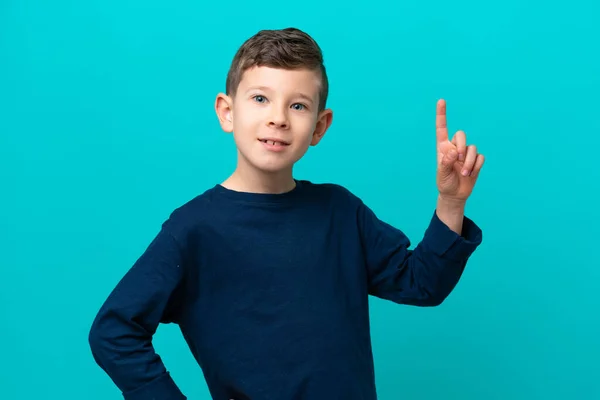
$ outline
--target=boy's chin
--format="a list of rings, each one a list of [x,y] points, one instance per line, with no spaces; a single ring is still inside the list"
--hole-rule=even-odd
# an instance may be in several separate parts
[[[292,154],[291,152],[288,154],[265,154],[260,152],[257,154],[249,154],[249,157],[246,157],[246,164],[252,169],[261,173],[277,175],[284,174],[291,174],[294,165],[301,159],[304,154]]]
[[[262,173],[271,174],[277,175],[278,174],[290,173],[294,165],[294,160],[290,159],[265,159],[260,157],[253,160],[251,159],[249,164],[251,165],[253,169]]]
[[[267,164],[269,163],[260,163],[254,166],[260,171],[264,173],[276,175],[281,174],[290,173],[293,167],[293,164],[287,163]]]

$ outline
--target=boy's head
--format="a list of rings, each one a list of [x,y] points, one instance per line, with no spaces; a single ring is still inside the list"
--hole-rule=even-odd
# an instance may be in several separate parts
[[[323,57],[320,47],[312,37],[297,28],[288,28],[280,30],[262,30],[250,38],[239,48],[232,61],[226,80],[226,93],[234,97],[245,71],[253,67],[262,66],[287,70],[308,69],[320,76],[320,81],[318,111],[325,110],[329,87],[327,76],[323,61]]]
[[[316,42],[307,34],[295,28],[279,30],[263,30],[246,40],[234,56],[226,81],[226,93],[218,94],[215,106],[222,128],[227,132],[233,132],[238,152],[238,168],[242,167],[265,172],[290,172],[293,164],[303,156],[310,145],[317,145],[332,122],[332,111],[326,108],[329,86],[321,50]]]

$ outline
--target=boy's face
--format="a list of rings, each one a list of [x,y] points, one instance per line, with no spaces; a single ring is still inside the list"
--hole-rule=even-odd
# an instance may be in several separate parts
[[[320,83],[320,77],[317,72],[306,70],[288,70],[265,67],[253,67],[244,73],[234,98],[221,94],[217,97],[216,108],[222,128],[227,132],[233,132],[239,155],[239,162],[242,166],[265,172],[290,172],[293,166],[306,152],[309,146],[318,144],[333,120],[331,110],[318,111]]]

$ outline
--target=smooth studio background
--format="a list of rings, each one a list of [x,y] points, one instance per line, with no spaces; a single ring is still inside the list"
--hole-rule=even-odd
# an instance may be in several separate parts
[[[214,96],[224,88],[226,71],[237,47],[258,29],[296,26],[312,34],[323,48],[331,82],[330,104],[336,117],[327,137],[297,167],[297,177],[344,184],[360,196],[385,219],[404,230],[417,244],[435,206],[435,101],[441,97],[447,98],[450,129],[463,129],[488,160],[466,211],[484,230],[484,242],[471,261],[461,283],[442,307],[431,309],[408,308],[374,300],[372,326],[379,393],[382,400],[419,399],[600,399],[598,283],[600,276],[598,244],[600,169],[598,165],[600,88],[598,5],[577,0],[561,4],[511,0],[500,3],[473,1],[322,3],[314,2],[270,3],[177,1],[1,1],[0,6],[0,350],[0,399],[108,400],[121,395],[92,359],[87,342],[88,327],[106,296],[147,245],[171,210],[225,178],[234,167],[235,151],[231,137],[220,131],[213,109]],[[193,360],[176,326],[161,326],[154,343],[182,390],[193,400],[209,399],[200,369]]]

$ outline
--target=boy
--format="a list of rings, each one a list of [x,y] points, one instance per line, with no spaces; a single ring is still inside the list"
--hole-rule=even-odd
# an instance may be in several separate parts
[[[403,304],[419,306],[438,306],[454,288],[470,256],[483,237],[478,227],[462,213],[484,160],[474,146],[468,146],[462,131],[448,141],[444,101],[437,103],[438,204],[422,241],[411,251],[409,240],[401,231],[379,220],[361,200],[341,186],[293,179],[292,167],[310,147],[318,144],[332,122],[332,111],[326,108],[328,82],[319,46],[304,32],[291,28],[282,30],[262,31],[246,41],[235,55],[226,82],[226,94],[218,94],[215,106],[222,130],[233,133],[238,155],[237,167],[229,178],[175,210],[163,225],[157,236],[108,297],[95,319],[89,337],[94,358],[129,400],[164,400],[185,399],[152,345],[152,337],[160,323],[177,323],[201,368],[213,399],[221,400],[377,399],[369,329],[368,295]]]

